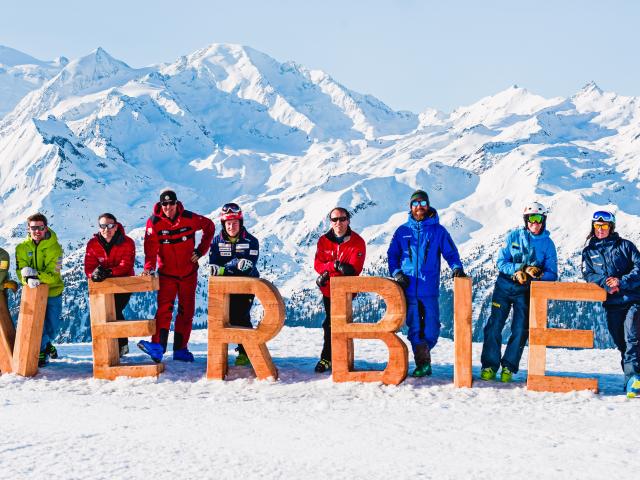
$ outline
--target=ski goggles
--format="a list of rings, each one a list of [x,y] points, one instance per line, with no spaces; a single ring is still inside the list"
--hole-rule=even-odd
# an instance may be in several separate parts
[[[606,211],[597,211],[593,214],[592,218],[592,222],[597,222],[597,221],[614,223],[616,222],[614,214],[610,212]]]
[[[240,213],[241,209],[237,204],[233,203],[228,203],[223,206],[221,210],[223,214],[230,213]]]
[[[46,228],[46,226],[42,226],[34,225],[28,227],[30,231],[35,232],[43,232]]]
[[[530,223],[536,223],[540,224],[543,222],[544,216],[541,214],[532,214],[527,216],[527,222]]]
[[[608,230],[610,229],[610,224],[608,223],[594,223],[593,225],[594,229],[607,231]]]
[[[411,206],[414,207],[423,206],[421,207],[426,207],[428,203],[426,200],[415,200],[411,202]]]

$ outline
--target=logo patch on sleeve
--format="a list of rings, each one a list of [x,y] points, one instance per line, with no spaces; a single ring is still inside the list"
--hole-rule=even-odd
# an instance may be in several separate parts
[[[249,253],[251,255],[258,255],[258,250],[250,250]]]

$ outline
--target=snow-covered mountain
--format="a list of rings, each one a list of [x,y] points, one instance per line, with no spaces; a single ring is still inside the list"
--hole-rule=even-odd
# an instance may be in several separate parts
[[[0,45],[0,118],[13,109],[18,102],[28,93],[40,87],[59,72],[69,62],[64,56],[52,61],[41,61],[14,49]]]
[[[591,82],[570,98],[546,99],[515,86],[447,114],[429,108],[420,114],[394,111],[378,99],[349,90],[327,74],[290,62],[281,63],[252,48],[217,43],[167,64],[135,69],[116,59],[100,48],[84,57],[59,64],[57,72],[14,104],[0,95],[0,112],[10,110],[0,120],[0,218],[0,245],[10,249],[24,236],[24,218],[39,209],[47,214],[66,251],[66,338],[87,339],[86,294],[80,266],[85,242],[94,233],[97,214],[108,210],[117,215],[141,246],[142,228],[162,186],[172,186],[188,208],[216,218],[221,204],[235,200],[243,206],[247,226],[261,241],[260,270],[288,297],[288,321],[293,324],[319,324],[319,299],[315,287],[312,263],[316,240],[327,228],[326,215],[330,207],[343,204],[354,213],[352,225],[368,241],[367,272],[383,275],[385,251],[394,229],[406,220],[408,197],[415,188],[424,188],[459,246],[466,268],[475,276],[476,338],[485,315],[495,273],[496,252],[506,232],[520,223],[523,204],[538,199],[551,208],[548,225],[558,248],[563,279],[576,278],[591,211],[601,207],[617,211],[619,232],[637,242],[640,238],[638,190],[640,141],[640,107],[637,99],[604,92]],[[580,305],[584,314],[577,318],[564,303],[552,307],[557,322],[580,327],[594,327],[601,342],[607,340],[597,306]],[[205,276],[203,267],[197,322],[205,322]],[[447,280],[442,302],[445,333],[450,329]],[[153,302],[147,296],[132,307],[149,311]],[[364,312],[381,308],[373,298]]]

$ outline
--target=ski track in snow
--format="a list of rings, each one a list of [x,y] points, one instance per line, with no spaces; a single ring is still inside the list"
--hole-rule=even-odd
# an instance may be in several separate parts
[[[268,345],[281,376],[278,381],[257,381],[250,368],[230,366],[227,381],[206,381],[206,330],[194,331],[190,345],[196,356],[195,364],[180,364],[166,357],[166,370],[157,380],[121,378],[112,382],[92,379],[91,344],[68,344],[59,346],[60,357],[30,380],[10,374],[0,376],[0,422],[3,432],[0,442],[0,478],[125,478],[345,478],[521,478],[535,474],[543,478],[597,478],[621,476],[633,471],[633,459],[639,451],[633,440],[640,425],[637,414],[639,402],[626,399],[623,393],[618,351],[547,349],[547,373],[599,377],[601,393],[579,392],[564,394],[528,392],[525,388],[527,351],[512,385],[475,380],[473,389],[453,388],[453,342],[443,338],[433,352],[434,374],[430,379],[408,379],[399,386],[355,383],[334,383],[329,376],[312,372],[321,348],[322,330],[286,327]],[[388,354],[379,341],[356,341],[356,368],[382,368]],[[473,344],[474,378],[478,378],[481,344]],[[144,358],[130,338],[128,361],[140,361]]]

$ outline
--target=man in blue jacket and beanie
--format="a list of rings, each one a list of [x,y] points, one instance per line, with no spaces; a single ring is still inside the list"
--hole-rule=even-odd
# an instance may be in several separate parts
[[[531,281],[557,281],[557,255],[555,246],[546,228],[547,210],[543,205],[537,202],[533,202],[525,206],[523,213],[524,225],[507,233],[504,246],[499,251],[497,263],[499,271],[492,298],[491,313],[484,328],[484,340],[481,358],[481,380],[494,380],[498,370],[502,365],[500,381],[507,383],[511,381],[513,374],[518,372],[519,364],[529,333],[529,294]],[[513,306],[513,313],[511,328],[511,334],[504,353],[501,358],[502,330]]]
[[[437,212],[430,206],[428,194],[422,190],[416,190],[411,196],[409,203],[410,210],[407,222],[398,228],[395,232],[387,252],[388,267],[391,275],[405,291],[407,306],[406,324],[409,330],[408,336],[412,347],[416,367],[411,375],[415,377],[424,377],[432,373],[430,352],[436,344],[440,334],[439,307],[438,303],[441,262],[442,255],[453,271],[453,276],[466,276],[456,247],[450,235],[444,227],[440,225]]]

